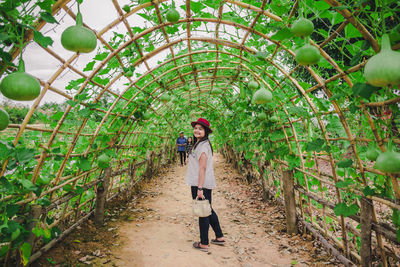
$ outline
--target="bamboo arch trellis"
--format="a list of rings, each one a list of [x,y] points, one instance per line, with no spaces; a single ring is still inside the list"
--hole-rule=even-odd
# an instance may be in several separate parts
[[[343,23],[319,45],[312,42],[320,51],[322,55],[338,73],[324,80],[312,67],[305,67],[317,84],[305,89],[293,75],[299,67],[298,65],[288,72],[276,58],[279,52],[284,52],[290,56],[294,56],[294,52],[280,42],[272,40],[269,36],[255,29],[259,19],[263,16],[275,21],[283,23],[282,18],[264,9],[269,5],[266,0],[262,1],[259,7],[233,0],[225,0],[217,7],[218,18],[192,17],[190,1],[186,0],[186,18],[180,19],[178,24],[186,25],[186,36],[171,41],[165,29],[172,23],[163,22],[160,7],[166,0],[152,1],[135,7],[129,12],[124,14],[117,0],[112,0],[119,17],[96,34],[100,42],[112,52],[88,75],[72,66],[72,62],[78,57],[76,53],[66,61],[49,48],[44,48],[48,53],[63,64],[48,81],[40,81],[43,88],[40,96],[35,102],[21,125],[9,125],[19,130],[14,141],[15,146],[27,130],[51,134],[43,148],[33,172],[31,179],[35,184],[47,160],[57,154],[49,152],[58,136],[72,136],[71,144],[65,153],[58,153],[63,159],[49,188],[37,197],[31,196],[17,203],[22,205],[49,194],[51,200],[57,203],[63,195],[53,197],[61,185],[71,184],[75,188],[82,177],[84,186],[90,186],[90,174],[99,175],[99,171],[95,168],[87,172],[77,171],[75,175],[63,176],[66,168],[75,157],[95,155],[102,149],[90,150],[97,139],[103,136],[110,136],[112,145],[119,154],[115,168],[122,168],[127,159],[123,154],[132,152],[138,137],[137,133],[149,133],[132,117],[139,107],[130,108],[136,97],[148,88],[153,88],[145,100],[151,99],[153,104],[158,100],[161,92],[178,90],[188,82],[193,83],[196,88],[190,90],[181,98],[191,105],[193,99],[197,96],[198,103],[215,110],[219,117],[231,122],[241,115],[236,114],[230,119],[227,110],[233,108],[216,99],[226,110],[221,109],[207,102],[207,97],[201,97],[205,91],[208,97],[218,78],[217,72],[225,70],[236,70],[236,75],[221,77],[231,77],[231,82],[226,82],[224,97],[234,97],[233,101],[239,99],[234,96],[237,92],[228,88],[243,70],[253,76],[272,91],[280,90],[289,93],[284,84],[286,79],[301,93],[290,98],[279,101],[275,111],[282,110],[287,119],[279,128],[285,136],[279,142],[285,141],[290,149],[295,145],[301,164],[295,168],[302,176],[306,186],[297,188],[300,214],[303,221],[309,213],[312,225],[319,230],[339,248],[343,250],[347,259],[362,261],[357,251],[349,240],[347,229],[354,234],[359,234],[349,220],[361,220],[356,216],[336,219],[326,208],[332,208],[328,200],[317,198],[308,183],[309,176],[320,181],[319,190],[324,197],[322,184],[326,184],[335,190],[337,204],[341,201],[343,191],[334,184],[340,180],[336,170],[337,159],[331,153],[327,153],[331,174],[323,174],[317,161],[322,157],[314,152],[312,159],[316,162],[316,170],[305,166],[306,161],[301,143],[305,143],[304,134],[298,134],[297,121],[306,129],[307,125],[305,118],[292,119],[287,104],[296,107],[301,98],[305,100],[322,132],[322,136],[326,144],[340,140],[349,141],[356,163],[354,167],[361,175],[361,183],[368,186],[366,172],[381,175],[385,174],[365,165],[359,155],[357,144],[373,139],[355,137],[344,112],[344,108],[335,100],[330,101],[331,112],[320,113],[309,94],[321,88],[324,95],[330,98],[334,95],[327,85],[342,78],[349,87],[354,86],[350,74],[358,72],[366,63],[363,62],[344,71],[322,48],[333,41],[348,24],[353,25],[365,39],[369,41],[375,51],[379,50],[377,42],[355,15],[346,9],[336,9],[345,19]],[[101,100],[103,95],[110,94],[116,98],[106,111],[98,107],[91,110],[105,114],[93,133],[84,133],[89,119],[85,117],[75,132],[62,130],[64,123],[74,108],[69,105],[53,130],[29,126],[28,123],[48,90],[56,93],[71,101],[74,98],[51,85],[66,68],[86,79],[76,92],[77,96],[90,84],[99,87],[100,91],[92,103],[81,102],[77,105],[87,108]],[[94,78],[112,58],[116,57],[121,67],[125,65],[119,53],[132,44],[136,47],[140,58],[131,65],[138,68],[142,63],[148,70],[135,81],[128,77],[129,84],[120,94],[111,89],[113,84],[123,77],[123,72],[116,74],[106,86],[95,81]],[[275,77],[258,66],[253,66],[243,53],[253,54],[258,51],[245,45],[250,34],[257,35],[275,46],[274,52],[267,59],[268,64],[278,70],[283,76]],[[138,12],[153,6],[159,23],[135,35],[127,19]],[[381,150],[385,150],[384,144],[389,139],[381,137],[367,107],[382,106],[399,103],[399,96],[383,101],[366,103],[361,100],[359,105]],[[373,210],[373,225],[383,266],[387,266],[387,251],[382,237],[396,243],[391,227],[384,229]],[[257,13],[249,26],[223,19],[224,6],[228,4]],[[144,55],[138,41],[144,36],[160,29],[167,43]],[[102,36],[122,22],[130,39],[115,49]],[[333,114],[337,115],[347,137],[330,137],[323,118]],[[376,202],[395,209],[399,209],[400,189],[395,175],[389,175],[396,199],[390,200],[374,196],[368,197]],[[215,24],[215,37],[192,37],[191,24],[196,22]],[[219,37],[221,24],[244,30],[244,37],[238,42],[225,40]],[[154,109],[150,107],[155,114],[163,119],[173,130],[173,123],[165,116],[171,113],[176,121],[178,117],[172,105],[160,105]],[[340,223],[342,241],[327,231],[327,217],[334,218]],[[147,60],[168,49],[172,57],[151,69]],[[53,227],[87,204],[93,205],[94,199],[90,199],[69,212],[66,204]],[[53,14],[62,9],[75,20],[75,15],[67,5],[70,1],[56,1],[53,7]],[[216,45],[214,50],[193,50],[192,42],[204,42]],[[73,153],[79,140],[88,137],[89,144],[83,153]],[[313,212],[322,213],[312,202],[322,203],[323,226],[313,219]],[[239,62],[229,60],[228,65],[237,65],[238,68],[227,67],[219,57],[223,55],[239,58]],[[203,54],[215,54],[215,60],[196,62],[194,57]],[[152,86],[163,77],[176,72],[176,77],[167,81],[167,85]],[[111,127],[121,119],[122,123],[116,131],[111,133],[102,132],[105,127]],[[176,54],[173,48],[187,43],[188,53]],[[247,132],[255,139],[265,138],[260,130]],[[171,63],[175,66],[162,74],[156,72]],[[215,63],[212,68],[197,69],[196,65]],[[138,91],[129,98],[123,96],[133,87]],[[325,0],[332,7],[340,7],[340,3],[334,0]],[[298,4],[297,0],[290,11],[289,19],[295,14]],[[189,63],[178,65],[178,60],[187,58]],[[212,76],[203,79],[202,72],[211,72]],[[36,29],[40,30],[45,23],[38,21]],[[265,75],[273,83],[274,88],[261,76]],[[223,50],[227,48],[238,50],[238,54]],[[180,72],[186,67],[190,67],[192,71],[185,73]],[[12,200],[14,196],[7,196],[0,201]],[[122,175],[116,183],[120,186],[124,179]],[[278,164],[285,166],[286,161],[276,160]],[[6,171],[7,160],[3,165],[2,174]],[[303,198],[307,198],[305,207],[301,204]],[[18,54],[18,50],[14,50],[13,59]],[[184,78],[193,74],[193,80]],[[394,143],[400,144],[400,140],[395,138]],[[144,81],[149,82],[144,86],[139,86]],[[110,124],[106,125],[108,118],[112,118]],[[25,38],[32,39],[31,32]],[[224,129],[223,123],[215,122]],[[356,190],[357,194],[362,195],[362,191]],[[123,113],[126,109],[131,111],[127,114]],[[118,108],[118,104],[123,104],[123,108]],[[162,140],[166,136],[158,135]],[[269,141],[276,145],[278,141]],[[400,48],[399,43],[394,48]],[[296,180],[300,187],[298,176]]]

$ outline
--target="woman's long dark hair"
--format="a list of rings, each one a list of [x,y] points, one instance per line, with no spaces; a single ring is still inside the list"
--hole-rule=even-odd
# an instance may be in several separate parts
[[[195,144],[193,148],[194,151],[195,149],[200,142],[208,141],[210,145],[212,153],[213,155],[213,148],[211,143],[208,137],[210,133],[205,127],[200,124],[198,125],[201,125],[205,130],[205,135],[199,142],[198,144],[197,142],[197,138],[193,135],[194,144]]]

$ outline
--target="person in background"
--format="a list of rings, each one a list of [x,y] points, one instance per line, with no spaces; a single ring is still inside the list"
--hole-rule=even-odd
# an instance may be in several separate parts
[[[185,149],[187,154],[187,158],[189,159],[189,155],[191,151],[194,144],[194,143],[192,139],[193,138],[189,136],[188,139],[188,143],[187,141]]]
[[[176,143],[178,148],[178,153],[180,154],[180,158],[181,166],[186,165],[186,153],[185,149],[187,141],[188,140],[184,137],[183,130],[182,132],[181,130],[180,135],[177,139]]]

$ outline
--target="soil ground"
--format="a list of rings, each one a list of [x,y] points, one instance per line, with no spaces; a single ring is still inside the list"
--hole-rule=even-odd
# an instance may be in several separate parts
[[[192,249],[192,242],[199,241],[198,220],[191,214],[191,197],[190,188],[185,185],[186,166],[174,165],[162,170],[145,185],[140,193],[126,203],[113,203],[109,209],[105,227],[96,228],[90,220],[37,261],[33,266],[172,266],[176,267],[195,266],[241,266],[246,267],[269,266],[338,266],[337,262],[328,255],[317,241],[307,234],[290,236],[285,233],[284,210],[273,201],[263,202],[262,191],[257,184],[248,185],[237,171],[219,154],[214,155],[214,164],[217,186],[213,192],[213,207],[217,214],[227,242],[225,246],[211,245],[208,253]],[[210,239],[215,237],[210,226]]]

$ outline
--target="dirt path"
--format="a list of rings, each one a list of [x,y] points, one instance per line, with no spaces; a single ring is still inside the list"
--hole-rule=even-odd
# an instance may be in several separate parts
[[[238,176],[220,155],[215,155],[214,160],[215,173],[217,178],[217,187],[213,194],[213,208],[217,212],[227,243],[224,247],[212,245],[208,253],[197,251],[191,247],[193,242],[199,240],[198,219],[191,215],[191,196],[189,187],[185,185],[186,166],[171,169],[164,175],[155,181],[148,197],[141,202],[142,209],[147,211],[142,220],[137,220],[121,225],[118,232],[122,245],[111,252],[114,259],[111,264],[118,266],[191,266],[197,265],[208,266],[274,266],[307,265],[308,257],[295,252],[299,248],[291,251],[282,248],[288,248],[291,239],[279,240],[270,237],[272,233],[266,230],[265,226],[268,222],[268,218],[274,211],[274,207],[265,207],[264,211],[254,209],[250,204],[256,204],[254,200],[245,201],[246,197],[242,186],[233,184],[231,180]],[[215,237],[210,226],[210,239]],[[294,238],[299,242],[299,237]],[[105,263],[104,258],[100,262]]]
[[[243,179],[221,155],[215,154],[214,159],[215,174],[217,178],[217,187],[213,192],[213,208],[217,212],[227,243],[224,247],[212,245],[208,253],[201,252],[192,248],[192,242],[199,241],[198,220],[191,214],[191,197],[190,188],[185,185],[186,167],[176,166],[163,170],[147,184],[142,192],[137,198],[122,206],[118,205],[110,210],[107,216],[106,225],[101,229],[94,227],[91,221],[81,227],[53,250],[43,256],[35,266],[48,266],[49,261],[55,266],[126,266],[151,266],[175,267],[198,266],[238,266],[253,267],[262,266],[337,266],[334,262],[309,235],[301,236],[288,236],[285,232],[283,209],[271,201],[263,202],[261,196],[261,189],[256,185],[247,185]],[[210,226],[209,239],[215,237]]]

